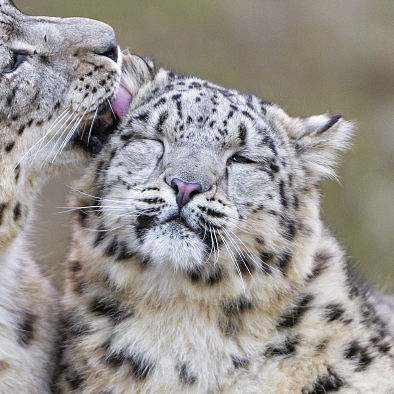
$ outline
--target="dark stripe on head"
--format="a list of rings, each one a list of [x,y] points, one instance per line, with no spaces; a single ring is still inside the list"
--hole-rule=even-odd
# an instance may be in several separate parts
[[[244,123],[241,123],[239,126],[239,138],[241,142],[242,145],[245,145],[246,143],[247,128],[246,127]]]

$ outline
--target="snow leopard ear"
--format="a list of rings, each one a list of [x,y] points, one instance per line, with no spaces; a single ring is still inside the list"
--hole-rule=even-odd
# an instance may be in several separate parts
[[[155,72],[155,65],[153,61],[149,59],[144,59],[136,55],[132,54],[127,50],[123,52],[122,80],[122,82],[132,97],[134,97],[142,85],[152,80]]]
[[[13,2],[12,0],[0,0],[0,8],[4,8],[9,7],[16,8],[16,7]]]
[[[278,107],[274,105],[267,110],[267,115],[270,111],[272,117],[285,129],[295,150],[297,155],[301,160],[305,168],[312,177],[316,180],[326,177],[335,177],[334,167],[336,163],[339,152],[348,149],[350,145],[350,139],[352,135],[354,127],[353,123],[346,121],[339,115],[333,116],[326,114],[302,118],[293,118],[289,116],[282,110]]]
[[[311,174],[317,176],[318,178],[335,176],[334,167],[336,163],[339,152],[348,149],[350,145],[350,139],[352,135],[354,127],[353,123],[346,121],[339,115],[333,116],[326,114],[302,118],[292,118],[289,126],[288,132],[297,153],[304,163],[305,167],[309,170]]]

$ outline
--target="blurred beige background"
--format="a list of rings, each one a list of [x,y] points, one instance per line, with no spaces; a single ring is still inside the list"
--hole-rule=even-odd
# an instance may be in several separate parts
[[[376,282],[385,289],[394,289],[394,1],[382,0],[193,0],[145,0],[14,0],[25,13],[58,16],[82,16],[102,20],[113,26],[117,32],[119,44],[142,56],[154,56],[158,64],[191,74],[277,102],[291,114],[303,116],[321,113],[342,114],[345,118],[356,121],[358,126],[353,149],[344,155],[339,172],[340,182],[326,181],[323,188],[323,215],[327,224],[336,233],[354,264],[370,280]],[[50,183],[43,193],[33,235],[38,257],[56,273],[64,257],[69,237],[69,216],[63,213],[70,178],[63,174],[57,181]]]

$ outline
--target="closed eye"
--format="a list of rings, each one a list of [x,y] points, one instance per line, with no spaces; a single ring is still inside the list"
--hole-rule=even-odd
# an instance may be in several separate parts
[[[252,159],[248,157],[244,156],[240,154],[234,154],[234,155],[230,157],[227,161],[227,164],[235,163],[244,164],[258,164],[258,161]]]
[[[26,60],[27,56],[27,52],[25,51],[15,51],[9,63],[2,71],[3,74],[11,73],[17,70],[18,67]]]

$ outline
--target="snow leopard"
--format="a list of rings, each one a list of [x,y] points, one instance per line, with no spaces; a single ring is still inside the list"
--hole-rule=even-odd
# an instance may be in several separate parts
[[[114,30],[102,22],[79,18],[66,19],[28,16],[19,11],[10,0],[0,0],[0,220],[0,394],[45,394],[50,392],[52,375],[56,365],[59,317],[57,295],[52,285],[33,260],[27,249],[29,225],[36,204],[35,197],[45,179],[55,174],[57,169],[77,164],[99,149],[106,133],[101,126],[113,122],[112,116],[104,116],[119,86],[121,70]],[[103,116],[107,121],[100,121]]]
[[[69,206],[75,211],[70,253],[66,262],[67,278],[63,302],[65,343],[57,389],[59,394],[124,394],[129,393],[252,394],[394,393],[393,300],[367,285],[354,274],[340,245],[322,222],[320,215],[320,184],[323,179],[333,176],[338,154],[349,146],[354,125],[340,116],[322,115],[294,118],[274,103],[194,77],[162,69],[153,70],[135,55],[126,55],[121,89],[128,91],[131,102],[128,111],[102,151],[93,161],[77,185]]]

